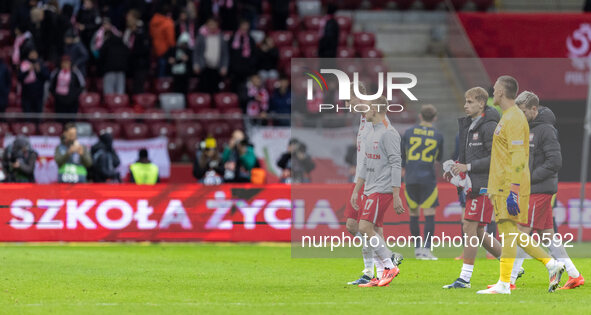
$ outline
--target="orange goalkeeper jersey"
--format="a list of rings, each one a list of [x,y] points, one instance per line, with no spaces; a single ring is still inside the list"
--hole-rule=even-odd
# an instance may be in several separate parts
[[[520,185],[520,208],[523,209],[522,205],[525,201],[525,209],[527,209],[527,203],[530,192],[529,149],[529,126],[526,118],[522,111],[515,105],[504,111],[501,119],[494,132],[489,175],[488,188],[488,194],[508,196],[510,189],[512,183]]]

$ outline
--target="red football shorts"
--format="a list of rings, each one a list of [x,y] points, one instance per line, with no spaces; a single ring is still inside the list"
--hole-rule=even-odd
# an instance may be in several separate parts
[[[553,229],[553,222],[552,199],[552,194],[531,194],[529,199],[528,222],[529,223],[521,225],[526,226],[533,228],[534,230]]]
[[[354,190],[355,184],[353,184],[351,189],[349,192],[347,199],[345,213],[345,218],[348,219],[350,218],[356,220],[358,222],[361,211],[362,206],[361,201],[363,194],[364,186],[362,186],[358,193],[358,197],[357,202],[359,206],[359,211],[356,211],[351,204],[350,199],[352,198],[350,198]]]
[[[486,195],[480,195],[475,198],[471,198],[468,194],[466,197],[466,204],[464,216],[464,219],[472,221],[480,222],[479,226],[480,225],[484,226],[490,223],[494,210],[492,203]]]
[[[363,195],[361,203],[360,214],[359,220],[365,220],[373,223],[379,227],[383,227],[383,220],[385,212],[390,208],[392,208],[393,197],[393,193],[375,193],[368,196]]]

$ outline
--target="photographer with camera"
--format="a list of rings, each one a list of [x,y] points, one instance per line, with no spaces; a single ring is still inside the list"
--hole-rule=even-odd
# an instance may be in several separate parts
[[[4,151],[2,161],[2,166],[5,173],[5,178],[4,182],[21,183],[35,183],[34,173],[35,165],[38,154],[32,149],[28,140],[24,135],[18,135],[13,142],[13,143],[7,146]]]
[[[251,170],[256,167],[258,163],[254,151],[252,144],[246,138],[244,134],[241,130],[235,130],[230,141],[228,146],[224,150],[222,156],[222,160],[224,167],[224,182],[251,182]]]
[[[315,164],[307,153],[307,148],[305,144],[296,139],[291,139],[288,146],[287,152],[283,153],[276,165],[283,170],[281,178],[281,182],[286,183],[305,183],[310,182],[310,172],[315,169]]]
[[[201,183],[208,185],[218,185],[223,182],[224,170],[223,164],[218,150],[217,149],[217,143],[215,139],[210,136],[200,143],[201,150],[197,151],[193,167],[193,176]]]
[[[101,183],[121,183],[120,174],[117,169],[121,163],[119,158],[113,146],[113,138],[111,133],[106,132],[99,135],[99,142],[95,144],[91,147],[91,153],[93,164],[92,170],[94,182]]]
[[[77,131],[74,123],[67,123],[64,127],[60,145],[55,150],[54,159],[58,166],[58,183],[85,183],[87,180],[87,168],[92,167],[92,159],[88,149],[79,143],[77,139]]]

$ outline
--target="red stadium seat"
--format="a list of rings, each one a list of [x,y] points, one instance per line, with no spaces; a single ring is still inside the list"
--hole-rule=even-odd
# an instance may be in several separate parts
[[[360,50],[362,48],[373,48],[375,45],[375,36],[373,33],[363,32],[357,32],[353,33],[353,44],[356,49],[356,50]]]
[[[267,14],[263,14],[259,16],[258,23],[258,29],[264,31],[271,29],[272,20],[271,15]]]
[[[191,93],[187,95],[187,102],[188,108],[195,109],[206,108],[210,108],[211,106],[211,98],[210,94],[204,93]]]
[[[167,93],[171,92],[172,90],[173,78],[171,77],[161,77],[163,78],[158,78],[154,80],[154,89],[156,94]]]
[[[298,32],[297,38],[300,45],[303,46],[318,46],[319,36],[317,31],[300,31],[302,32]]]
[[[260,1],[262,2],[261,4],[262,12],[265,14],[270,14],[271,12],[271,6],[269,2],[270,1]]]
[[[184,138],[182,139],[195,138],[200,138],[203,134],[203,128],[201,124],[196,122],[179,122],[176,126],[177,137]]]
[[[152,108],[144,111],[144,115],[148,115],[149,119],[145,119],[145,122],[149,124],[159,122],[166,120],[167,116],[165,112],[162,109]]]
[[[341,33],[350,33],[352,26],[352,21],[351,17],[347,16],[344,16],[338,15],[335,17],[339,25],[339,29]]]
[[[131,122],[133,117],[135,113],[133,109],[128,107],[120,107],[122,108],[117,108],[112,110],[111,113],[116,115],[115,116],[115,120],[121,122]]]
[[[95,133],[100,134],[106,132],[111,133],[114,139],[119,137],[121,132],[121,128],[120,124],[113,122],[99,122],[94,124],[94,129]]]
[[[359,51],[358,52],[360,57],[365,58],[381,58],[383,57],[383,53],[378,49],[374,48],[364,48]]]
[[[347,47],[338,47],[337,50],[337,57],[340,58],[351,58],[355,57],[355,51],[353,48]]]
[[[231,124],[232,129],[243,129],[243,115],[244,115],[241,109],[239,108],[227,108],[222,110],[222,114],[224,114],[225,115],[224,122],[227,122]]]
[[[348,46],[348,43],[349,33],[341,32],[339,32],[339,41],[338,45],[341,46]]]
[[[170,138],[174,136],[175,132],[175,128],[173,124],[162,122],[158,122],[154,123],[148,122],[149,128],[150,128],[151,136],[156,137],[164,136],[165,137]]]
[[[277,47],[288,46],[292,46],[293,44],[293,36],[292,32],[286,31],[275,31],[270,33],[270,35],[274,42]]]
[[[285,46],[279,48],[279,56],[280,64],[282,60],[288,60],[292,58],[296,58],[299,57],[299,53],[300,53],[298,48],[293,46]]]
[[[84,92],[86,93],[81,93],[79,97],[79,104],[80,108],[91,108],[100,106],[100,101],[101,101],[99,93],[91,92]]]
[[[124,130],[126,138],[131,140],[142,139],[148,138],[148,127],[146,124],[133,122],[131,123],[125,123],[124,126]]]
[[[228,92],[221,92],[223,93],[218,93],[214,95],[214,102],[216,107],[219,108],[237,107],[239,106],[238,97],[236,94]]]
[[[106,115],[110,112],[106,109],[101,107],[94,107],[90,108],[81,108],[81,112],[84,114],[90,114],[91,116],[90,121],[93,122],[97,121],[106,120]]]
[[[157,99],[156,95],[155,95],[151,93],[140,93],[142,94],[137,94],[133,95],[132,99],[134,104],[141,106],[143,108],[151,108],[155,107]]]
[[[307,46],[309,47],[304,47],[302,51],[302,56],[305,58],[317,58],[318,56],[318,48],[314,46]]]
[[[184,143],[184,147],[185,151],[190,158],[194,159],[196,155],[196,152],[201,149],[200,146],[201,142],[201,138],[193,137],[195,138],[191,138],[185,139]]]
[[[11,126],[12,132],[17,135],[21,134],[27,136],[32,135],[36,133],[36,127],[34,123],[27,122],[21,123],[23,122],[20,122],[16,123],[12,123]]]
[[[168,151],[171,161],[175,162],[179,162],[181,160],[183,152],[183,146],[184,144],[182,139],[178,138],[169,138],[168,145]]]
[[[6,123],[0,122],[0,136],[4,136],[9,133],[10,133],[10,129],[8,124]]]
[[[10,44],[11,40],[11,38],[10,31],[5,29],[0,29],[0,46],[5,46]]]
[[[195,77],[191,77],[189,80],[189,84],[188,89],[189,92],[193,92],[197,91],[197,90],[199,83],[199,78]]]
[[[296,15],[292,15],[288,17],[286,21],[287,29],[292,32],[296,32],[298,29],[300,25],[300,20],[298,16]]]
[[[8,13],[4,14],[0,14],[0,29],[9,29],[10,27],[10,14]]]
[[[307,30],[316,31],[316,32],[319,30],[321,21],[324,18],[321,16],[315,15],[313,16],[307,16],[303,17],[303,25]]]
[[[53,122],[44,122],[40,124],[39,125],[39,132],[41,135],[48,136],[59,136],[62,132],[62,125],[61,123]]]
[[[220,123],[212,124],[208,125],[206,129],[206,134],[207,136],[211,136],[215,138],[225,137],[229,137],[231,134],[233,130],[231,125],[227,122],[218,122]]]
[[[4,47],[0,47],[0,58],[4,60],[6,64],[11,64],[11,58],[13,49],[12,46],[6,46]]]
[[[129,97],[125,94],[109,94],[104,96],[104,102],[107,108],[114,109],[116,108],[127,107],[129,106]]]

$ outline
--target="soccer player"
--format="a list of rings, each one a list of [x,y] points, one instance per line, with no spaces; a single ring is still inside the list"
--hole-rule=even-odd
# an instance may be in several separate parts
[[[373,129],[372,123],[366,120],[365,113],[361,113],[360,120],[356,143],[357,148],[356,165],[353,189],[358,178],[359,172],[362,167],[365,154],[365,140],[367,136]],[[364,254],[364,269],[360,278],[354,281],[348,282],[349,285],[357,285],[369,283],[374,276],[374,266],[375,268],[375,274],[377,279],[381,279],[384,268],[381,260],[376,256],[369,260],[369,254]],[[354,236],[361,236],[358,223],[361,212],[355,209],[348,202],[345,210],[346,226],[347,230]],[[346,106],[353,106],[359,104],[365,104],[369,106],[371,102],[358,99],[354,96],[353,85],[351,85],[351,100]],[[392,260],[397,267],[401,262],[404,256],[398,253],[393,253]],[[366,94],[365,86],[359,82],[359,93]],[[376,232],[383,237],[383,227],[376,226]],[[358,201],[360,201],[363,190],[361,187],[358,194]],[[384,119],[389,123],[387,116]],[[368,250],[364,248],[363,250]]]
[[[551,258],[541,247],[532,245],[532,240],[530,236],[519,231],[516,223],[526,223],[528,216],[528,208],[530,192],[530,176],[528,164],[529,158],[529,129],[525,115],[515,104],[518,88],[518,82],[512,77],[505,75],[498,78],[494,86],[493,98],[495,103],[503,109],[503,115],[494,132],[488,184],[488,193],[494,207],[495,217],[501,238],[501,242],[503,247],[500,262],[500,277],[498,282],[488,289],[478,291],[477,294],[510,294],[510,282],[511,272],[516,255],[516,245],[522,247],[524,251],[545,265],[549,273],[549,292],[553,292],[558,285],[565,268],[563,263]]]
[[[425,219],[424,234],[424,242],[415,242],[415,258],[423,260],[437,260],[430,250],[430,244],[435,228],[434,218],[435,214],[435,207],[439,206],[434,161],[441,161],[443,154],[443,135],[432,126],[437,116],[437,109],[432,105],[423,105],[419,114],[420,124],[413,126],[406,130],[401,142],[402,150],[402,165],[405,175],[405,197],[410,210],[410,231],[415,240],[420,239],[420,229],[419,224],[420,208],[422,208]]]
[[[557,132],[554,126],[556,118],[550,109],[539,105],[539,98],[535,94],[525,90],[516,99],[516,104],[523,112],[529,123],[530,131],[529,135],[530,143],[530,149],[529,166],[531,174],[531,194],[529,204],[528,223],[518,226],[522,232],[529,234],[534,230],[540,235],[542,240],[546,239],[551,240],[548,247],[552,256],[565,264],[569,279],[561,289],[572,289],[584,284],[584,279],[567,254],[563,246],[558,246],[554,241],[552,202],[553,195],[557,193],[558,183],[558,172],[562,165],[561,147],[557,137]],[[511,277],[511,284],[514,285],[520,268],[524,260],[524,254],[519,248]]]
[[[404,210],[400,196],[401,172],[400,137],[398,133],[385,118],[386,112],[387,100],[382,96],[372,103],[371,109],[366,114],[367,121],[372,123],[373,129],[365,142],[365,155],[363,164],[358,173],[358,178],[350,202],[354,209],[360,212],[359,221],[359,231],[368,238],[363,250],[364,260],[371,259],[376,255],[383,262],[384,270],[381,279],[373,278],[368,284],[359,284],[363,287],[382,286],[388,285],[399,272],[398,267],[393,264],[391,257],[392,253],[386,245],[383,237],[376,232],[376,227],[382,227],[385,212],[392,204],[397,214],[402,214]],[[358,201],[358,193],[364,186],[362,198]]]
[[[496,109],[486,105],[488,94],[486,90],[481,87],[475,87],[466,91],[464,109],[467,116],[459,119],[459,147],[458,162],[451,168],[454,175],[464,172],[469,175],[472,185],[466,196],[466,205],[463,217],[463,232],[465,236],[463,262],[460,277],[451,284],[443,287],[447,289],[452,288],[471,288],[470,282],[478,249],[478,244],[482,244],[494,257],[501,258],[501,246],[499,242],[484,230],[484,226],[491,222],[493,207],[486,194],[480,194],[481,188],[485,188],[488,183],[490,160],[494,131],[500,118],[499,114]]]

